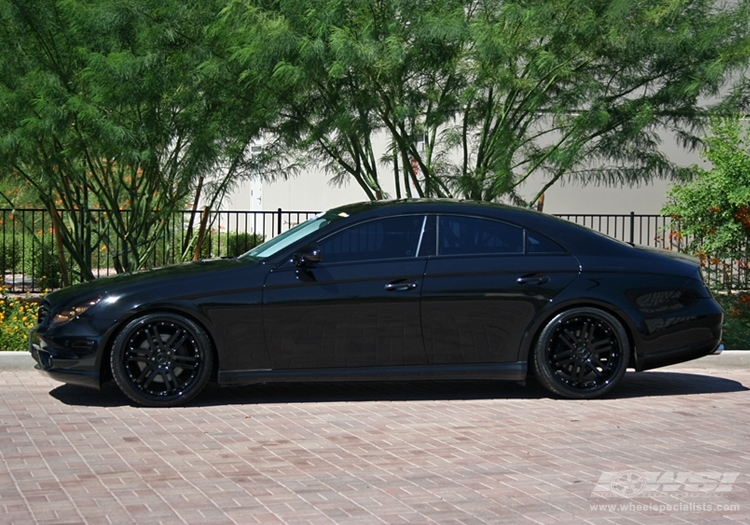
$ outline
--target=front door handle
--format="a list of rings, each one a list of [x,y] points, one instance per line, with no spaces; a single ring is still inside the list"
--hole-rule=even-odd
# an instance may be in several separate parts
[[[538,284],[540,285],[549,282],[550,278],[546,275],[528,275],[526,276],[522,276],[517,279],[517,284]]]
[[[385,285],[385,291],[406,291],[411,290],[417,288],[417,282],[410,280],[398,280]]]

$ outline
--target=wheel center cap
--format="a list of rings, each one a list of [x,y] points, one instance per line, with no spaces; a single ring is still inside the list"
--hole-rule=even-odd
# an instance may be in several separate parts
[[[170,361],[170,357],[169,353],[165,352],[160,352],[156,357],[156,363],[161,366],[167,365]]]
[[[591,352],[588,346],[589,345],[581,344],[575,346],[574,352],[576,357],[580,359],[587,359],[591,356]]]

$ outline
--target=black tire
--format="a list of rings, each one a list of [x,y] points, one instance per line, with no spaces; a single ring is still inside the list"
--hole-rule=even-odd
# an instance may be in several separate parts
[[[182,405],[198,395],[210,377],[213,364],[213,354],[210,342],[205,332],[191,320],[172,313],[154,313],[143,316],[128,323],[114,340],[111,356],[111,368],[115,381],[124,394],[139,405],[155,407],[168,407]]]
[[[596,308],[582,307],[562,312],[553,318],[541,332],[533,353],[533,366],[536,378],[546,389],[555,394],[566,398],[581,399],[598,397],[612,390],[622,378],[628,365],[630,354],[630,346],[627,335],[621,323],[612,315]]]

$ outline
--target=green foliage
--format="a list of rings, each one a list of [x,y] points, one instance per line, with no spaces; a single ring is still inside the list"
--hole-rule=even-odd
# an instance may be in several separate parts
[[[43,205],[55,221],[62,243],[84,280],[93,278],[90,262],[100,245],[124,244],[120,257],[114,261],[117,271],[131,271],[148,264],[173,212],[184,207],[195,193],[206,192],[210,205],[222,197],[231,181],[250,173],[246,152],[250,139],[258,134],[258,126],[246,116],[242,133],[226,133],[225,122],[232,122],[232,100],[219,97],[217,86],[226,83],[221,72],[200,67],[212,54],[211,42],[203,30],[217,15],[222,0],[165,0],[85,1],[49,0],[31,3],[14,0],[0,0],[0,46],[7,51],[0,65],[0,175],[5,184],[25,185]],[[10,198],[11,208],[23,205]],[[68,281],[67,268],[63,268],[63,279]]]
[[[722,307],[725,315],[723,329],[723,343],[727,350],[745,350],[750,349],[750,294],[746,293],[741,293],[737,294],[716,294],[715,297]]]
[[[0,208],[4,208],[8,207],[13,208],[33,208],[38,207],[40,202],[34,191],[24,184],[20,184],[10,178],[6,178],[0,177]]]
[[[13,297],[8,294],[4,285],[0,282],[0,350],[27,350],[29,330],[36,324],[38,308],[38,304],[34,301],[24,298]]]
[[[248,251],[258,245],[265,241],[263,234],[241,232],[243,233],[223,232],[209,230],[204,238],[201,248],[201,258],[207,259],[221,257],[236,257]]]
[[[667,204],[663,207],[662,213],[673,216],[673,234],[686,240],[688,251],[700,256],[710,286],[720,292],[713,294],[724,310],[724,343],[727,349],[750,349],[750,294],[744,291],[735,294],[737,287],[744,287],[747,282],[748,262],[748,242],[750,238],[750,140],[742,123],[737,117],[728,119],[713,119],[711,126],[711,135],[705,138],[706,147],[702,156],[713,165],[708,170],[693,166],[694,178],[690,183],[674,186],[669,192]]]
[[[263,243],[265,239],[263,235],[255,233],[230,233],[227,238],[226,245],[226,257],[236,257]]]
[[[0,270],[4,276],[5,273],[14,273],[21,263],[23,259],[23,255],[21,247],[19,243],[20,238],[21,237],[13,233],[3,235],[4,239],[2,245],[0,245]]]
[[[17,213],[0,213],[0,270],[3,275],[10,273],[32,278],[37,288],[56,288],[61,286],[61,267],[54,244],[54,239],[50,232],[43,229],[43,222],[38,220],[42,216],[37,213],[27,214],[22,211]]]
[[[750,1],[717,4],[714,0],[652,0],[637,3],[628,0],[521,2],[513,0],[386,0],[375,2],[312,0],[285,2],[232,0],[211,31],[226,50],[212,67],[235,71],[241,88],[256,95],[252,105],[238,104],[237,111],[248,116],[260,99],[269,111],[269,133],[307,162],[323,164],[337,183],[352,177],[372,200],[386,197],[381,186],[383,161],[391,164],[398,196],[461,196],[492,201],[501,197],[519,201],[518,189],[535,173],[544,177],[539,193],[560,180],[630,185],[660,177],[680,177],[685,174],[660,152],[657,130],[666,126],[690,146],[698,141],[693,132],[711,108],[698,102],[730,93],[717,107],[724,110],[747,102],[748,84],[743,76],[749,60]],[[391,147],[383,158],[377,158],[372,144],[375,136],[385,136]],[[734,86],[727,79],[739,78]]]
[[[213,209],[230,187],[247,176],[286,177],[313,163],[323,165],[338,184],[353,178],[371,200],[384,198],[383,177],[394,177],[396,196],[459,196],[486,200],[509,199],[520,203],[519,189],[533,174],[545,180],[538,194],[559,180],[624,184],[685,175],[659,152],[658,130],[666,128],[690,146],[709,109],[727,111],[750,107],[750,83],[745,76],[749,59],[750,0],[720,3],[715,0],[621,0],[524,2],[517,0],[302,0],[291,2],[268,0],[0,0],[0,109],[0,194],[10,209],[41,201],[70,262],[58,268],[63,283],[93,278],[92,263],[105,245],[117,272],[148,266],[172,235],[169,217],[190,204],[197,215],[199,203]],[[167,248],[181,257],[190,257],[196,233],[189,229],[180,246]],[[249,153],[250,143],[263,136],[263,151]],[[386,152],[375,151],[382,136],[390,146]],[[714,108],[699,101],[718,100]]]
[[[661,211],[675,219],[675,230],[688,241],[688,249],[705,257],[745,259],[750,238],[750,140],[738,118],[712,120],[710,136],[705,138],[706,147],[702,156],[712,164],[711,170],[693,166],[693,180],[687,184],[673,186],[668,195],[668,201]]]

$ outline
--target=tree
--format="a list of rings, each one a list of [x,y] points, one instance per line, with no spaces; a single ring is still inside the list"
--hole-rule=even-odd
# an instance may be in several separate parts
[[[380,135],[391,145],[384,159],[393,166],[397,194],[433,196],[453,195],[486,200],[509,199],[522,202],[518,189],[534,175],[542,175],[544,181],[532,201],[560,180],[630,185],[659,177],[678,177],[685,174],[659,151],[659,130],[675,133],[687,145],[692,147],[711,107],[702,100],[720,100],[726,91],[734,103],[746,99],[747,90],[733,89],[730,79],[741,79],[749,60],[750,3],[746,0],[724,5],[711,0],[652,0],[645,2],[622,0],[525,2],[514,0],[307,0],[292,2],[233,0],[214,28],[226,36],[233,65],[242,72],[237,80],[282,108],[269,130],[311,163],[322,163],[338,182],[352,176],[371,199],[384,198],[381,173],[373,144]]]
[[[720,292],[713,295],[725,311],[723,341],[728,349],[745,349],[750,339],[750,295],[747,291],[748,265],[748,244],[750,240],[750,139],[746,122],[736,117],[712,119],[709,136],[705,137],[705,147],[701,155],[712,164],[709,170],[693,166],[694,177],[690,182],[672,187],[662,213],[672,216],[672,234],[686,242],[686,250],[700,257],[707,283]]]
[[[693,167],[693,180],[685,184],[673,186],[668,195],[668,200],[661,212],[673,217],[677,234],[688,241],[688,250],[704,258],[743,260],[747,257],[748,242],[750,238],[750,140],[746,128],[738,118],[715,118],[710,126],[711,134],[705,138],[705,148],[701,155],[713,165],[707,170],[697,166]]]
[[[52,0],[31,3],[18,0],[1,0],[0,5],[0,44],[6,51],[0,65],[0,173],[32,188],[52,217],[59,244],[71,255],[83,280],[92,279],[91,262],[96,249],[108,249],[118,272],[142,268],[152,258],[158,239],[173,234],[169,229],[173,213],[184,208],[193,193],[214,189],[207,199],[218,199],[233,180],[250,172],[253,162],[246,150],[260,128],[245,116],[242,131],[226,132],[232,105],[217,87],[225,82],[221,71],[201,69],[213,51],[203,29],[218,14],[218,2],[171,0],[74,1]]]

